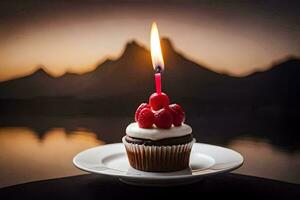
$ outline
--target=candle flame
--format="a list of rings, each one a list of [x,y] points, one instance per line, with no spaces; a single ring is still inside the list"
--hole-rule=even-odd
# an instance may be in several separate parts
[[[159,71],[164,69],[164,62],[161,49],[160,40],[157,26],[155,22],[152,23],[151,34],[150,42],[151,46],[151,53],[152,63],[154,70],[157,70],[158,67],[160,67]]]

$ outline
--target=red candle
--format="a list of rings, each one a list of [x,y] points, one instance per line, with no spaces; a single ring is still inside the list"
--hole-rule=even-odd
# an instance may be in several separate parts
[[[161,73],[155,73],[155,81],[156,89],[156,93],[160,94],[161,92]]]

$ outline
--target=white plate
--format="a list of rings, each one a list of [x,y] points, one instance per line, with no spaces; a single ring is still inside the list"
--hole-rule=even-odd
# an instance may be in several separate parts
[[[110,144],[88,149],[78,154],[73,158],[73,162],[76,167],[82,170],[93,173],[101,174],[118,177],[122,181],[129,184],[151,186],[165,186],[186,184],[201,180],[201,177],[231,171],[239,167],[243,164],[243,157],[236,151],[226,148],[207,144],[195,143],[192,150],[190,160],[190,168],[185,170],[180,171],[163,173],[145,172],[134,169],[129,165],[124,145],[120,142],[115,144]]]

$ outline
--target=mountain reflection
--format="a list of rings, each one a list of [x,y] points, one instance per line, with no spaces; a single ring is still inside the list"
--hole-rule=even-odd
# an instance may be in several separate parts
[[[285,180],[291,182],[299,183],[300,177],[299,169],[300,167],[300,152],[287,153],[271,145],[266,141],[256,139],[252,138],[240,138],[233,141],[227,146],[240,152],[244,157],[245,161],[243,166],[234,172],[243,174],[254,175],[252,176],[268,177],[274,179],[281,180]]]
[[[0,164],[1,168],[0,175],[0,187],[25,182],[36,180],[67,176],[82,173],[72,165],[72,159],[76,154],[85,149],[106,143],[112,143],[121,142],[121,138],[125,133],[125,128],[133,119],[132,117],[92,116],[88,115],[74,116],[44,116],[40,115],[32,116],[26,116],[20,115],[15,117],[7,116],[0,118]],[[191,116],[187,118],[187,123],[191,125],[193,129],[193,134],[197,141],[201,143],[207,143],[230,147],[240,152],[245,157],[245,164],[236,172],[240,173],[276,179],[284,181],[299,183],[300,177],[299,171],[300,163],[300,158],[299,145],[294,132],[289,131],[286,123],[276,116],[258,115],[253,115],[236,112],[223,112],[218,114],[208,113],[204,113],[198,116]]]
[[[1,168],[0,175],[0,187],[8,185],[42,179],[74,175],[82,173],[72,165],[72,160],[75,155],[84,149],[104,144],[102,141],[97,139],[95,133],[87,131],[74,131],[70,134],[66,134],[65,130],[61,128],[57,129],[52,129],[46,132],[42,140],[40,140],[35,132],[28,128],[22,127],[10,127],[6,128],[0,128],[0,152],[1,150],[0,161]]]

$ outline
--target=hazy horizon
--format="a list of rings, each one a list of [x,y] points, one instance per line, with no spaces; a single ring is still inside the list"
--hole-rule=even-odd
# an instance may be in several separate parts
[[[110,3],[99,1],[88,1],[88,3],[79,0],[74,3],[55,1],[46,1],[40,2],[32,0],[26,3],[15,0],[1,4],[0,25],[0,81],[6,80],[31,73],[39,65],[45,66],[45,70],[55,76],[63,75],[66,71],[77,73],[82,73],[93,70],[99,63],[107,58],[116,58],[122,53],[125,43],[133,39],[149,49],[150,29],[152,21],[156,21],[161,37],[166,37],[172,40],[176,49],[189,59],[207,67],[214,71],[227,73],[237,76],[242,76],[254,70],[264,70],[273,63],[290,56],[300,57],[300,43],[299,39],[300,27],[298,23],[299,14],[292,2],[288,4],[278,1],[254,3],[231,2],[225,3],[215,1],[203,2],[188,1],[184,3],[179,1],[170,1],[166,3],[158,1],[142,3],[131,1],[124,3],[117,1]]]
[[[42,69],[44,71],[49,75],[53,77],[59,77],[64,75],[68,73],[81,75],[87,73],[92,72],[102,65],[105,61],[110,60],[114,61],[119,59],[122,55],[125,50],[127,44],[132,42],[134,41],[140,46],[146,49],[149,53],[150,55],[150,48],[145,45],[141,43],[135,39],[131,39],[126,42],[123,46],[122,50],[120,51],[119,55],[113,56],[109,56],[104,57],[100,60],[96,61],[95,64],[88,67],[85,70],[78,72],[66,69],[65,73],[60,74],[56,74],[51,72],[48,68],[52,66],[47,66],[43,64],[39,64],[34,67],[29,71],[25,73],[13,76],[6,79],[1,79],[0,77],[0,83],[3,82],[20,78],[31,75],[37,71]],[[172,42],[173,47],[178,54],[182,55],[191,61],[194,62],[200,66],[198,67],[203,67],[217,73],[224,74],[229,76],[238,77],[245,77],[254,73],[259,72],[266,71],[270,69],[277,64],[279,64],[282,62],[288,61],[290,59],[299,59],[300,57],[297,57],[293,55],[288,55],[282,58],[275,60],[271,61],[268,65],[254,68],[251,70],[242,74],[238,74],[230,73],[230,71],[223,70],[218,69],[205,65],[205,63],[200,63],[195,60],[187,55],[179,49],[178,49],[174,43],[171,39],[166,37],[162,37],[161,39],[166,39]]]

